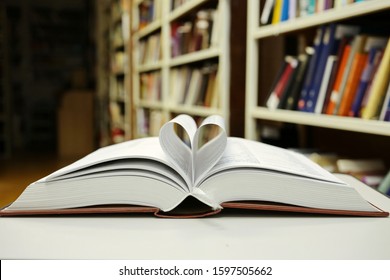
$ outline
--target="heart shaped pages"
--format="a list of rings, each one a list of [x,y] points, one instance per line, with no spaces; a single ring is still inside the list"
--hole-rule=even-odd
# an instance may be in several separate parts
[[[199,182],[206,174],[220,159],[226,147],[227,139],[223,118],[219,116],[215,115],[206,118],[198,128],[193,118],[187,115],[180,115],[165,124],[160,130],[159,139],[160,144],[163,150],[175,166],[183,171],[191,180],[190,192],[192,192]]]

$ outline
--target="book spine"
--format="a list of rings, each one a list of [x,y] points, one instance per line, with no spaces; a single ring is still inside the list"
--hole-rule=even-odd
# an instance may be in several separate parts
[[[273,6],[274,8],[275,0],[267,0],[264,6],[262,11],[260,20],[261,24],[265,25],[269,23],[271,17]]]
[[[331,55],[330,55],[327,60],[326,66],[318,97],[318,98],[316,102],[316,106],[314,112],[317,114],[321,114],[322,112],[325,101],[326,95],[327,90],[330,85],[330,80],[332,71],[334,68],[337,60],[337,56]]]
[[[360,110],[364,95],[367,89],[370,78],[372,78],[372,73],[374,69],[374,65],[376,57],[380,54],[377,49],[373,48],[370,52],[368,56],[367,62],[362,73],[359,83],[355,98],[352,105],[348,115],[352,117],[358,117],[360,112]]]
[[[327,108],[326,113],[331,115],[334,113],[339,96],[339,92],[340,86],[346,66],[349,55],[351,51],[351,47],[350,45],[346,45],[343,52],[339,68],[337,74],[333,89],[332,90]]]
[[[385,121],[390,121],[390,80],[387,89],[387,91],[385,99],[383,103],[383,106],[381,111],[380,120]]]
[[[323,26],[317,29],[315,40],[314,43],[314,52],[313,56],[310,61],[310,63],[307,74],[305,78],[305,82],[303,87],[301,93],[300,99],[298,105],[298,109],[301,111],[305,111],[306,107],[307,107],[306,102],[307,102],[309,97],[309,93],[313,85],[316,69],[318,66],[323,41],[325,26]]]
[[[390,72],[389,74],[390,68],[390,38],[389,38],[383,57],[373,82],[370,96],[366,107],[362,114],[362,118],[367,119],[371,119],[377,117],[379,113],[379,107],[382,103],[384,96],[385,92],[385,88],[389,80]]]
[[[321,52],[319,58],[318,65],[317,65],[315,74],[312,87],[310,89],[308,95],[308,99],[305,105],[305,111],[310,112],[314,112],[315,107],[320,89],[321,84],[323,77],[328,57],[332,52],[335,39],[335,35],[336,25],[332,24],[326,28],[325,33],[323,39]]]
[[[350,109],[352,105],[353,100],[356,93],[360,77],[362,73],[365,64],[367,60],[367,54],[361,53],[357,53],[355,57],[351,67],[350,75],[349,75],[343,98],[341,101],[339,110],[337,115],[343,116],[347,116]]]

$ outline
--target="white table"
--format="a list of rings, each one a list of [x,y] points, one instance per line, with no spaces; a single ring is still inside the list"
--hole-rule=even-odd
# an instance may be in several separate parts
[[[371,218],[284,214],[268,214],[256,212],[253,214],[233,214],[197,219],[162,219],[149,215],[118,216],[19,217],[0,217],[0,259],[390,259],[390,218]],[[385,211],[390,211],[390,199],[362,184],[357,186],[358,191],[367,199]]]

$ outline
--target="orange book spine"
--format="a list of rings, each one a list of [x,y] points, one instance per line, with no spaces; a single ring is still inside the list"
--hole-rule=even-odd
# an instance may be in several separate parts
[[[353,100],[358,87],[359,81],[365,64],[366,64],[368,56],[366,53],[357,53],[354,58],[354,60],[352,64],[350,73],[343,97],[340,106],[339,110],[338,115],[343,116],[347,116],[350,109],[352,105]]]
[[[344,50],[336,78],[329,102],[326,112],[326,114],[333,114],[337,104],[337,99],[339,95],[339,91],[341,83],[345,69],[348,59],[352,47],[350,45],[346,45]]]

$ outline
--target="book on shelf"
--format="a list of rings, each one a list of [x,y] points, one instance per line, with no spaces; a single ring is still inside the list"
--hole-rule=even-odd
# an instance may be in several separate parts
[[[380,117],[379,119],[383,121],[390,121],[390,79],[388,85],[386,95],[384,100],[383,105],[381,112]]]
[[[276,24],[297,18],[309,16],[321,13],[327,10],[335,8],[341,8],[347,4],[351,4],[355,2],[362,2],[360,1],[345,1],[323,0],[317,0],[319,1],[311,0],[266,0],[262,8],[260,18],[260,22],[262,25],[271,24]]]
[[[337,51],[338,46],[342,38],[352,36],[357,34],[359,28],[355,26],[341,25],[331,24],[325,27],[324,35],[322,39],[321,46],[319,50],[319,56],[317,65],[314,71],[313,80],[308,92],[307,100],[305,102],[305,106],[304,111],[310,112],[314,112],[317,100],[322,82],[325,69],[327,61],[329,56],[335,54]]]
[[[353,103],[349,112],[349,116],[354,117],[361,117],[361,108],[365,106],[363,101],[365,97],[368,98],[369,92],[370,87],[369,86],[372,81],[383,55],[383,50],[374,48],[369,51],[367,62],[363,70],[355,96]]]
[[[352,39],[351,37],[342,37],[340,41],[337,48],[338,48],[336,54],[337,59],[334,66],[331,71],[332,71],[328,83],[324,101],[322,105],[322,113],[325,114],[327,113],[327,108],[331,99],[331,93],[332,95],[334,85],[339,74],[339,69],[342,65],[342,59],[345,48],[345,46],[349,44]]]
[[[371,92],[368,98],[366,106],[362,112],[362,118],[369,119],[378,118],[380,113],[381,107],[383,103],[385,97],[387,86],[389,82],[390,78],[390,38],[389,38],[380,64],[373,80],[370,90]]]
[[[275,0],[267,0],[265,3],[263,8],[261,12],[260,23],[263,25],[270,24],[271,22],[272,14]]]
[[[363,77],[363,72],[366,67],[369,63],[369,56],[370,50],[375,49],[383,49],[386,44],[386,39],[382,37],[378,37],[368,36],[364,45],[364,49],[358,51],[355,55],[352,63],[351,70],[349,74],[348,79],[344,92],[343,97],[340,103],[340,107],[338,111],[338,115],[345,116],[350,115],[349,113],[352,107],[359,88],[358,88]],[[367,75],[367,73],[364,74]]]
[[[193,217],[206,216],[219,213],[223,209],[234,208],[328,214],[368,216],[388,216],[389,213],[382,211],[365,200],[355,188],[354,184],[350,184],[320,167],[301,154],[246,139],[227,137],[223,119],[218,116],[211,116],[205,119],[198,128],[193,118],[186,115],[180,115],[161,127],[159,136],[133,140],[102,148],[71,164],[29,185],[13,203],[0,211],[1,216],[24,215],[56,214],[117,213],[152,212],[161,217]],[[190,142],[188,146],[175,132],[179,128],[184,129]],[[208,131],[212,137],[205,143],[200,142]]]
[[[344,67],[338,70],[342,71],[339,82],[338,87],[334,88],[332,93],[330,106],[328,109],[329,114],[337,115],[339,111],[341,103],[344,97],[345,91],[348,81],[350,81],[351,71],[353,62],[356,55],[363,52],[364,45],[367,38],[367,35],[358,35],[355,36],[351,45],[346,47],[350,47],[344,52],[345,56],[346,54]],[[357,70],[361,70],[361,67],[358,67]]]
[[[300,94],[300,91],[303,85],[304,79],[306,75],[309,63],[314,51],[312,47],[307,47],[306,49],[306,53],[298,56],[299,63],[295,79],[295,81],[292,85],[291,89],[287,95],[286,105],[282,108],[289,110],[297,110],[298,102]]]
[[[278,109],[282,109],[286,108],[288,100],[292,93],[291,92],[293,89],[294,83],[298,82],[297,81],[297,76],[299,71],[301,60],[299,57],[287,57],[291,66],[292,70],[284,85],[283,86],[280,97],[277,107]]]
[[[287,92],[291,83],[292,79],[294,78],[294,74],[299,62],[295,57],[285,56],[285,61],[282,66],[282,69],[280,77],[277,77],[277,81],[271,91],[267,100],[266,104],[269,109],[277,109],[279,106],[284,97],[287,96]]]
[[[352,62],[350,70],[343,94],[341,99],[339,108],[336,114],[342,116],[347,116],[352,103],[358,86],[359,80],[368,57],[366,53],[361,52],[357,52],[354,56]]]
[[[161,58],[161,35],[160,33],[156,33],[147,37],[139,42],[139,63],[141,64],[145,64],[158,62]]]
[[[318,67],[321,50],[323,46],[323,39],[325,31],[325,26],[317,27],[316,33],[315,40],[314,38],[313,54],[310,61],[303,86],[301,90],[300,96],[298,104],[298,109],[301,111],[305,111],[307,106],[306,104],[308,100],[310,90],[314,81],[315,73],[316,68]]]
[[[145,101],[149,101],[153,102],[157,101],[161,101],[161,72],[159,71],[155,71],[157,72],[144,73],[140,75],[140,99]]]
[[[325,103],[326,101],[326,97],[332,76],[332,74],[334,71],[335,66],[336,68],[337,56],[333,55],[329,55],[327,59],[323,77],[318,95],[318,97],[315,103],[315,107],[314,112],[317,114],[321,114]]]
[[[273,12],[272,19],[272,24],[278,24],[281,20],[282,8],[283,0],[275,0]]]
[[[138,29],[142,29],[149,25],[152,22],[160,18],[161,14],[161,6],[160,6],[162,1],[156,0],[143,0],[139,5],[138,7],[139,17]]]
[[[176,57],[185,54],[207,49],[218,44],[217,40],[219,35],[214,33],[218,31],[218,22],[213,22],[218,19],[218,9],[203,9],[196,12],[195,16],[196,17],[173,22],[170,24],[171,28],[171,56]]]

